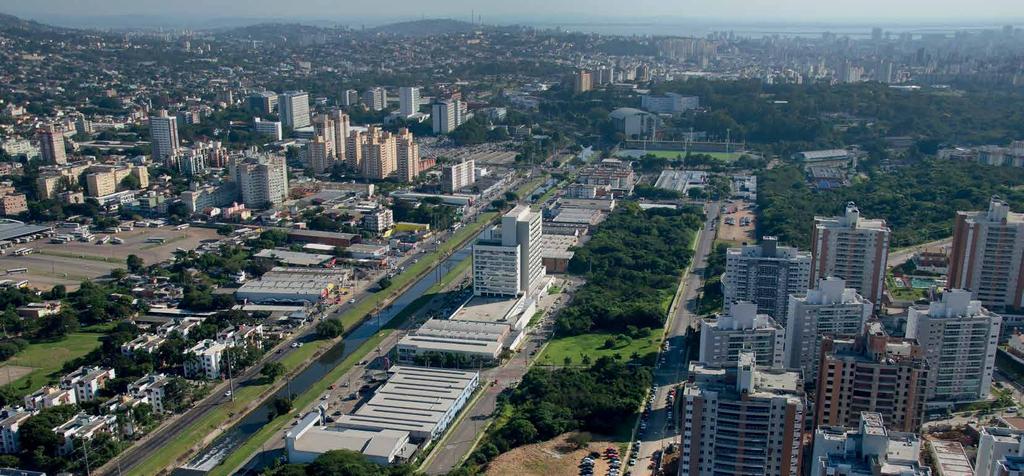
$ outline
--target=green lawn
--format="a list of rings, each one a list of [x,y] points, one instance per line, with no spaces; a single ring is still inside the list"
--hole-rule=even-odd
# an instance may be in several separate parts
[[[70,334],[63,340],[56,342],[33,343],[5,362],[10,365],[32,367],[36,370],[13,381],[12,387],[18,396],[23,396],[33,392],[43,385],[59,378],[58,374],[65,362],[81,357],[99,346],[101,334],[80,332]]]
[[[617,353],[625,360],[629,360],[631,355],[635,352],[642,358],[648,354],[657,353],[664,330],[660,329],[652,329],[650,335],[644,338],[634,339],[627,345],[620,344],[612,348],[606,348],[605,343],[608,338],[614,338],[616,334],[606,333],[586,334],[576,336],[557,338],[550,341],[537,362],[541,365],[554,365],[561,366],[565,364],[565,358],[570,356],[573,365],[582,365],[582,355],[587,355],[593,362],[600,357],[607,356],[614,357]]]

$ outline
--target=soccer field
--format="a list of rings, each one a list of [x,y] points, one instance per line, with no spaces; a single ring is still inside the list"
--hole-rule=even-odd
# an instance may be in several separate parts
[[[631,157],[636,158],[645,155],[653,155],[660,158],[675,159],[685,155],[685,151],[667,150],[651,150],[628,149],[621,150],[615,155],[619,157]],[[738,152],[695,152],[691,151],[691,155],[701,154],[708,155],[718,160],[727,161],[733,161],[739,158],[744,153]]]

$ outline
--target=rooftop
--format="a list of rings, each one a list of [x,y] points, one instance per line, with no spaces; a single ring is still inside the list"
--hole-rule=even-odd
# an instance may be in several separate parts
[[[508,319],[519,300],[512,298],[474,296],[461,307],[453,313],[450,319],[454,321],[465,321],[499,323],[509,323]]]
[[[301,266],[320,266],[335,258],[326,254],[316,254],[273,249],[265,249],[254,255],[255,258],[275,259],[290,265]]]
[[[974,471],[961,443],[953,441],[931,440],[931,450],[939,467],[939,473],[943,476],[974,476]]]

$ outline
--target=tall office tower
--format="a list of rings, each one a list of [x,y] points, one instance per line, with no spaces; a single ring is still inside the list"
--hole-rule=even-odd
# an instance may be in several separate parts
[[[349,116],[339,109],[333,109],[327,113],[332,122],[334,129],[331,133],[333,139],[335,156],[336,160],[341,161],[346,161],[347,145],[349,135],[350,121]]]
[[[279,105],[281,122],[286,127],[293,129],[308,127],[311,123],[310,116],[309,97],[308,93],[301,91],[287,91],[279,96]]]
[[[873,305],[857,293],[855,289],[847,288],[843,279],[831,277],[819,280],[817,288],[808,290],[805,296],[790,295],[786,329],[786,367],[802,369],[808,387],[814,387],[820,362],[822,336],[829,335],[835,337],[855,337],[861,333],[872,312]]]
[[[689,378],[682,391],[682,446],[679,463],[679,476],[709,476],[721,474],[733,474],[775,476],[797,476],[800,470],[804,413],[807,408],[799,372],[758,368],[751,353],[741,353],[737,365],[726,368],[694,363],[690,365]]]
[[[815,217],[814,227],[812,231],[812,262],[810,286],[820,279],[832,276],[844,279],[847,285],[853,288],[877,307],[880,306],[884,285],[884,280],[889,248],[889,242],[891,231],[884,220],[862,218],[858,209],[853,202],[846,204],[845,215],[837,217]]]
[[[314,139],[307,143],[306,155],[308,160],[308,167],[318,174],[330,171],[333,166],[334,161],[334,157],[327,141],[322,136],[316,135]]]
[[[149,117],[152,157],[155,162],[162,162],[170,168],[174,168],[174,162],[178,153],[179,143],[177,119],[175,116],[170,116],[166,110],[160,110],[156,116]]]
[[[642,64],[636,67],[636,81],[643,82],[647,82],[651,80],[650,67],[646,64]]]
[[[980,301],[972,300],[970,291],[951,288],[942,294],[941,301],[931,302],[927,308],[911,307],[908,312],[906,338],[916,338],[923,349],[931,369],[926,397],[929,403],[939,405],[980,400],[989,397],[1002,318],[984,308]]]
[[[457,121],[459,113],[458,106],[459,101],[451,100],[444,100],[432,104],[432,126],[434,134],[447,134],[453,131],[460,125]]]
[[[315,114],[312,120],[312,124],[314,129],[314,136],[320,136],[326,145],[328,155],[333,158],[337,156],[336,149],[335,138],[336,126],[332,117],[330,114]]]
[[[1002,472],[1001,469],[1005,469],[1009,463],[1024,461],[1024,431],[1013,428],[993,427],[981,427],[975,466],[974,476],[1000,476],[1013,473]]]
[[[348,167],[360,173],[363,169],[363,146],[366,141],[366,134],[358,129],[350,131],[346,141],[346,151],[345,162]]]
[[[530,293],[545,275],[545,269],[542,262],[542,215],[537,212],[533,212],[529,205],[518,205],[502,217],[502,241],[505,246],[519,245],[521,250],[520,258],[521,280],[521,287],[523,292]]]
[[[577,71],[574,76],[574,83],[573,85],[574,93],[579,94],[589,91],[593,89],[593,80],[591,72],[584,70]]]
[[[246,207],[259,209],[279,204],[287,199],[288,191],[287,166],[284,157],[276,156],[266,156],[238,162],[237,157],[232,165],[235,173],[235,180],[238,184],[241,192],[242,200]]]
[[[458,163],[446,165],[442,167],[442,178],[441,183],[443,192],[453,193],[465,187],[472,185],[475,181],[475,159],[464,159]]]
[[[400,101],[400,115],[403,117],[408,117],[418,112],[420,101],[420,92],[418,87],[401,87],[399,91]]]
[[[38,135],[40,144],[40,154],[43,160],[46,164],[57,165],[63,165],[67,163],[64,135],[60,132],[51,124],[44,127],[38,131]]]
[[[722,280],[725,310],[728,311],[733,303],[739,301],[747,301],[756,303],[758,312],[768,314],[785,326],[787,319],[789,294],[802,295],[807,291],[811,265],[810,254],[791,247],[779,246],[776,237],[764,237],[761,244],[728,249],[726,257],[726,270]]]
[[[864,412],[857,415],[858,420],[848,427],[838,426],[819,427],[815,432],[811,462],[810,476],[846,476],[875,475],[932,476],[930,468],[921,464],[921,437],[914,432],[890,432],[887,428],[887,421],[880,413]]]
[[[922,422],[929,366],[922,349],[915,340],[889,337],[879,321],[869,321],[860,334],[853,338],[838,338],[827,335],[822,338],[822,352],[818,371],[815,404],[817,425],[835,425],[852,426],[856,424],[862,411],[880,412],[893,430],[917,432]]]
[[[419,164],[420,160],[419,151],[419,147],[416,143],[413,134],[407,129],[403,128],[399,130],[395,139],[396,143],[397,163],[397,173],[398,179],[402,182],[409,183],[414,181],[418,176],[420,172]]]
[[[343,91],[339,101],[341,106],[350,107],[358,104],[360,99],[358,91],[353,89],[349,89],[344,91]]]
[[[1024,306],[1024,235],[1024,214],[1010,212],[1008,203],[993,196],[987,212],[958,211],[953,230],[953,239],[946,287],[969,290],[987,308],[997,311]]]
[[[387,107],[387,98],[386,89],[379,87],[375,87],[364,91],[362,97],[362,101],[368,110],[369,109],[375,111],[381,111]]]
[[[396,141],[393,135],[378,128],[371,126],[366,135],[366,139],[362,145],[362,175],[367,178],[374,179],[383,179],[394,173],[397,167],[397,154]]]
[[[247,101],[250,109],[257,111],[258,114],[263,115],[267,115],[272,114],[277,107],[278,103],[278,94],[272,91],[264,91],[255,93],[249,96]]]
[[[701,324],[699,360],[702,364],[714,366],[730,366],[736,363],[741,352],[748,352],[753,355],[757,364],[763,367],[782,368],[785,361],[785,329],[767,314],[758,314],[756,305],[749,302],[736,302],[728,313],[719,315],[716,319],[704,319]]]

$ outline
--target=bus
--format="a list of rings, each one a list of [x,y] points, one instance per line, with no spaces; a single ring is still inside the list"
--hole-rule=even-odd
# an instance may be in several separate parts
[[[16,268],[8,269],[6,270],[6,274],[10,275],[11,274],[24,274],[28,272],[28,268],[23,267],[21,268]]]
[[[183,224],[179,225],[175,228],[177,231],[181,231],[189,228],[191,226],[188,224]]]
[[[152,243],[163,244],[166,240],[166,238],[162,237],[150,237],[145,240],[146,243]]]
[[[34,251],[33,250],[32,248],[19,248],[13,252],[14,257],[15,256],[21,256],[30,254]]]

